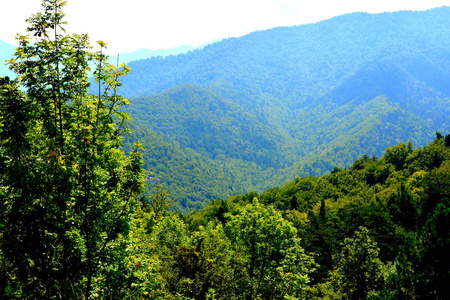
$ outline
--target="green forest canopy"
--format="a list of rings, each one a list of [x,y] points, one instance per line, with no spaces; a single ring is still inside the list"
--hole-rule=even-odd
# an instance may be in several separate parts
[[[99,42],[99,52],[89,53],[86,35],[61,35],[64,1],[43,0],[44,13],[30,17],[30,30],[37,38],[33,44],[24,36],[19,37],[21,44],[9,65],[21,76],[12,81],[1,78],[0,100],[0,292],[3,299],[348,299],[446,299],[450,276],[450,261],[448,257],[450,242],[450,134],[436,133],[436,138],[425,146],[417,148],[410,142],[389,146],[381,158],[363,155],[347,168],[334,168],[330,174],[297,178],[285,185],[258,193],[252,192],[212,202],[203,209],[185,215],[170,211],[166,192],[159,184],[148,200],[141,197],[146,180],[139,144],[127,155],[121,149],[127,116],[119,108],[128,102],[116,94],[118,79],[129,70],[125,67],[118,69],[108,64],[102,50],[106,44]],[[99,95],[88,94],[88,62],[96,61],[96,77],[101,84]]]
[[[263,190],[289,182],[299,176],[322,175],[337,167],[342,168],[349,167],[355,159],[366,154],[381,156],[387,147],[410,140],[417,146],[424,146],[432,139],[436,131],[445,132],[450,127],[450,45],[447,37],[450,33],[450,8],[444,7],[426,11],[373,14],[359,13],[349,14],[314,24],[277,28],[252,33],[239,38],[230,38],[182,55],[151,58],[130,63],[131,71],[124,79],[120,92],[131,99],[131,105],[126,108],[133,116],[134,135],[131,140],[142,140],[148,149],[144,154],[147,170],[154,172],[184,210],[203,208],[205,200],[222,199],[237,193]]]

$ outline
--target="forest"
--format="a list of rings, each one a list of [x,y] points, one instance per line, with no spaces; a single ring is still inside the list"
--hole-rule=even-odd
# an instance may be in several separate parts
[[[130,73],[124,77],[120,93],[132,101],[126,109],[133,117],[132,141],[141,140],[148,150],[144,152],[145,161],[152,164],[146,169],[155,173],[185,211],[202,208],[208,201],[253,191],[259,192],[295,179],[299,176],[322,175],[337,167],[349,167],[355,159],[364,155],[381,156],[387,147],[410,140],[417,146],[423,146],[433,139],[435,131],[446,132],[450,125],[450,44],[447,38],[450,34],[450,8],[443,7],[425,11],[372,14],[360,13],[348,14],[313,24],[276,28],[254,32],[239,38],[231,38],[176,56],[156,57],[130,62]]]
[[[168,165],[182,161],[168,159],[172,152],[193,162],[179,167],[190,169],[184,176],[202,172],[219,186],[222,182],[201,156],[178,146],[170,147],[163,137],[139,124],[139,117],[133,120],[133,105],[119,94],[130,67],[109,65],[105,42],[99,40],[93,51],[87,34],[65,34],[64,0],[42,0],[43,11],[29,17],[28,35],[18,35],[19,46],[8,64],[18,77],[0,77],[0,294],[2,299],[332,299],[447,299],[450,272],[450,132],[436,132],[426,144],[418,146],[407,139],[387,147],[380,156],[360,155],[347,166],[335,165],[329,173],[301,176],[264,190],[239,193],[229,185],[230,195],[210,201],[199,209],[183,212],[176,200],[151,170],[156,164],[145,147],[154,141]],[[200,109],[205,104],[218,113],[222,123],[252,119],[226,99],[218,98],[217,93],[194,86],[184,86],[166,93],[190,90]],[[253,145],[270,150],[272,139],[261,139],[262,126],[248,129],[255,142],[236,139],[242,149],[250,149],[234,160],[237,166],[256,157],[261,163],[276,164],[264,151],[254,153]],[[389,105],[384,97],[374,99],[369,105]],[[200,118],[188,123],[202,131],[204,124]],[[147,139],[145,145],[137,141],[140,134]],[[168,129],[163,113],[161,130]],[[180,96],[174,106],[186,99]],[[159,94],[160,101],[169,101]],[[403,116],[397,112],[391,118]]]

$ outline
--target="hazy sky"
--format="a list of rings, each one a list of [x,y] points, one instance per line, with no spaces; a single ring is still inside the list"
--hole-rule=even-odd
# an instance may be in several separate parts
[[[113,55],[145,48],[154,50],[169,48],[185,44],[196,46],[215,40],[230,37],[241,36],[251,32],[280,26],[297,25],[317,22],[334,16],[352,12],[365,12],[374,13],[403,10],[423,10],[443,6],[450,6],[450,0],[287,0],[69,0],[64,11],[67,15],[67,31],[79,33],[88,33],[93,41],[101,39],[109,44],[109,54]],[[0,39],[6,42],[15,44],[14,35],[18,33],[24,34],[27,26],[24,20],[41,9],[41,0],[2,0],[0,16]]]

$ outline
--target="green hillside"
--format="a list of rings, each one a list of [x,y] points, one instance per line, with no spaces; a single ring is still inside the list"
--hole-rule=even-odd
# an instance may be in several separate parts
[[[450,272],[450,262],[446,253],[450,246],[449,224],[450,166],[450,135],[437,134],[434,140],[422,148],[415,148],[412,143],[402,143],[387,148],[383,156],[378,158],[365,155],[355,160],[349,168],[341,169],[335,168],[329,175],[302,177],[279,187],[275,187],[260,193],[248,193],[213,202],[200,211],[190,213],[185,219],[192,232],[205,233],[216,223],[228,228],[236,225],[235,219],[245,215],[249,224],[239,236],[255,239],[262,242],[249,251],[258,251],[258,246],[269,247],[275,251],[278,239],[270,240],[270,232],[260,230],[263,222],[267,226],[277,218],[268,217],[262,221],[256,217],[274,209],[294,226],[306,253],[313,253],[317,268],[311,273],[309,287],[300,298],[309,299],[445,299]],[[266,264],[274,263],[275,257],[268,255],[255,262],[261,272],[272,278],[275,287],[276,275],[261,265],[264,260]],[[229,298],[233,293],[229,284],[227,292],[222,292],[223,284],[214,286],[220,296],[227,294]],[[261,297],[270,295],[270,291],[260,289]],[[199,277],[193,276],[193,286],[200,281]]]
[[[0,77],[0,299],[181,299],[185,300],[298,299],[448,299],[450,275],[450,135],[448,131],[448,98],[445,94],[445,72],[437,73],[438,64],[414,64],[411,70],[403,59],[400,64],[373,64],[374,68],[362,73],[358,66],[346,82],[330,89],[324,80],[321,84],[328,92],[296,102],[248,81],[238,90],[223,82],[210,86],[190,83],[174,86],[159,93],[129,101],[116,93],[129,69],[110,65],[101,51],[94,53],[85,35],[65,35],[64,0],[42,0],[42,11],[29,19],[33,41],[22,35],[10,66],[19,76],[12,78]],[[101,84],[98,94],[90,94],[89,73]],[[447,127],[427,140],[427,136],[437,125]],[[426,66],[415,76],[411,75],[417,66]],[[353,87],[363,88],[353,98]],[[383,150],[385,143],[400,139]],[[320,174],[331,168],[330,173],[314,176],[301,175]],[[124,107],[136,117],[133,122]],[[407,139],[424,141],[422,146]],[[57,29],[62,33],[48,38]],[[386,90],[392,79],[396,85]],[[170,197],[166,185],[174,192]],[[380,158],[369,152],[380,152]],[[97,66],[94,73],[89,65]]]
[[[196,202],[195,207],[205,200],[227,197],[230,192],[252,190],[259,191],[301,176],[325,174],[335,167],[345,167],[364,154],[380,156],[387,146],[409,139],[418,146],[425,145],[437,131],[446,132],[450,126],[450,43],[446,37],[450,32],[450,8],[444,7],[428,11],[388,13],[371,15],[363,13],[349,14],[314,24],[278,28],[252,33],[243,37],[227,39],[188,53],[164,58],[157,57],[130,63],[131,73],[124,79],[121,93],[132,99],[128,110],[133,116],[142,138],[150,142],[145,133],[159,136],[168,148],[176,146],[179,154],[169,153],[170,160],[179,162],[175,165],[198,166],[185,157],[196,157],[205,164],[201,171],[192,172],[189,180],[177,175],[186,171],[157,161],[167,159],[164,155],[150,152],[145,154],[148,159],[155,160],[152,171],[161,176],[162,183],[171,190],[172,196],[182,203]],[[212,179],[222,182],[218,187],[211,183]]]

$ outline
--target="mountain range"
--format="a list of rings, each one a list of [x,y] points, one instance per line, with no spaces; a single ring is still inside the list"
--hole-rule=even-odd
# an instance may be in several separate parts
[[[13,77],[14,73],[9,70],[8,66],[5,65],[5,61],[11,58],[11,56],[14,52],[16,47],[12,45],[7,43],[0,40],[0,76],[6,76]]]
[[[362,13],[347,14],[314,24],[278,28],[255,32],[239,38],[230,38],[184,54],[130,62],[131,72],[124,80],[121,94],[132,100],[128,110],[134,118],[135,134],[132,139],[145,140],[148,150],[145,154],[148,169],[155,172],[183,207],[197,207],[203,201],[253,190],[259,191],[302,176],[325,174],[335,167],[344,168],[352,164],[355,158],[365,155],[381,155],[387,146],[409,140],[418,146],[426,145],[437,132],[450,130],[450,41],[450,7],[443,7],[427,11],[372,14]]]
[[[204,47],[211,43],[207,43],[198,47],[194,47],[190,45],[182,45],[177,47],[165,49],[151,50],[142,48],[137,51],[125,53],[118,54],[113,56],[110,56],[108,62],[111,64],[116,65],[118,61],[120,64],[125,63],[127,64],[132,61],[136,61],[153,57],[164,57],[172,55],[176,55],[186,53],[190,51]],[[0,62],[3,62],[11,58],[15,51],[16,46],[12,45],[0,40]],[[0,75],[14,77],[14,73],[10,71],[8,67],[4,63],[0,63]]]
[[[174,53],[159,53],[142,50],[130,55],[120,55],[118,60],[127,62],[131,69],[130,74],[124,78],[120,93],[131,100],[127,110],[132,116],[132,134],[126,143],[141,140],[147,149],[144,153],[145,165],[179,203],[179,208],[188,210],[199,208],[212,199],[223,199],[232,195],[253,191],[261,191],[303,176],[324,174],[336,168],[346,168],[362,155],[381,156],[386,147],[408,140],[418,147],[430,143],[437,131],[446,132],[450,129],[450,14],[450,6],[424,11],[406,11],[376,14],[358,13],[347,14],[317,23],[297,26],[275,28],[251,33],[242,37],[225,39],[196,49],[189,47],[176,48]],[[111,63],[117,62],[117,57],[111,57]]]

